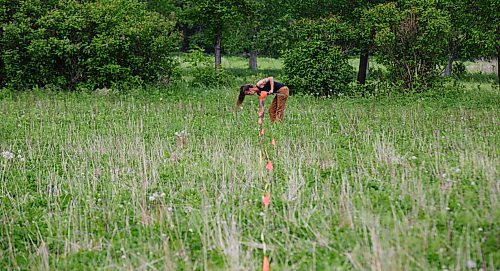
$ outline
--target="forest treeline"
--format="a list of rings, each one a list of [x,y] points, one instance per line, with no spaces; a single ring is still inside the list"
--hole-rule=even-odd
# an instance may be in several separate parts
[[[249,69],[258,70],[258,56],[279,57],[283,59],[283,78],[297,90],[323,95],[336,95],[354,84],[361,87],[371,81],[367,79],[368,64],[372,57],[385,66],[384,75],[377,78],[378,82],[394,85],[404,89],[424,89],[443,76],[463,72],[462,61],[480,58],[498,58],[500,51],[499,41],[500,27],[498,12],[500,5],[496,0],[399,0],[395,1],[327,0],[149,0],[0,0],[0,52],[0,86],[15,89],[54,86],[65,89],[109,87],[118,82],[137,84],[169,84],[178,80],[176,54],[200,49],[214,56],[214,71],[221,70],[221,55],[243,55],[249,58]],[[359,58],[359,68],[354,72],[347,61],[354,57]]]

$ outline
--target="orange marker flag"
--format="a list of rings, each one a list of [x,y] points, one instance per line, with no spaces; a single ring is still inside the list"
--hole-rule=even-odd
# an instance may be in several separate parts
[[[269,260],[267,256],[264,256],[263,265],[262,270],[265,271],[270,271],[270,265]]]
[[[273,165],[270,159],[269,161],[268,159],[267,163],[266,168],[268,171],[272,171],[273,169]]]
[[[270,193],[268,192],[266,192],[266,195],[262,197],[262,200],[265,207],[266,209],[269,206],[270,202]]]
[[[259,98],[261,99],[265,99],[268,95],[268,92],[264,91],[261,91],[260,94]]]

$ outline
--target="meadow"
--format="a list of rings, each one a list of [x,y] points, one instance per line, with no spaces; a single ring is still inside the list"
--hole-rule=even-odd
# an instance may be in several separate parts
[[[55,92],[42,90],[0,93],[0,267],[4,270],[257,270],[262,266],[264,236],[272,270],[500,270],[499,149],[500,93],[488,80],[449,81],[444,87],[447,91],[378,97],[323,99],[299,95],[290,96],[283,124],[270,124],[266,115],[264,143],[259,144],[258,106],[256,97],[248,97],[240,110],[234,111],[239,83],[266,74],[279,75],[279,64],[267,59],[258,60],[263,69],[258,74],[245,72],[245,61],[235,59],[223,62],[228,71],[245,76],[226,87],[202,88],[183,84],[167,89],[151,87],[118,94],[110,89],[93,92]],[[275,166],[267,172],[260,155],[264,148]],[[262,199],[268,181],[271,196],[269,208],[263,208]],[[275,148],[269,143],[275,138]]]

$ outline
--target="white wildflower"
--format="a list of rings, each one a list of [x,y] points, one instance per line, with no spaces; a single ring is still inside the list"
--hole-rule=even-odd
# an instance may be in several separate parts
[[[14,158],[15,156],[14,154],[8,151],[3,151],[1,154],[2,157],[9,160]]]
[[[474,261],[470,260],[468,260],[467,263],[467,268],[471,269],[475,269],[476,267],[476,263]]]
[[[418,158],[416,156],[412,156],[411,155],[410,160],[415,160]]]
[[[192,233],[194,231],[192,230],[194,229],[190,228],[187,230]]]
[[[182,132],[175,132],[175,136],[182,138],[187,136],[189,134],[184,130],[180,131]]]
[[[455,171],[455,173],[460,173],[461,171],[461,169],[460,168],[456,168]]]
[[[155,201],[158,196],[158,193],[156,192],[154,192],[149,198],[150,201]]]

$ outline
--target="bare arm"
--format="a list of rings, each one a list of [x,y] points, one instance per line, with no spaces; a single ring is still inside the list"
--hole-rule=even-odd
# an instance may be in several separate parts
[[[269,82],[270,84],[270,90],[269,94],[273,93],[274,89],[274,81],[273,77],[267,77],[257,82],[257,87],[262,88]]]

